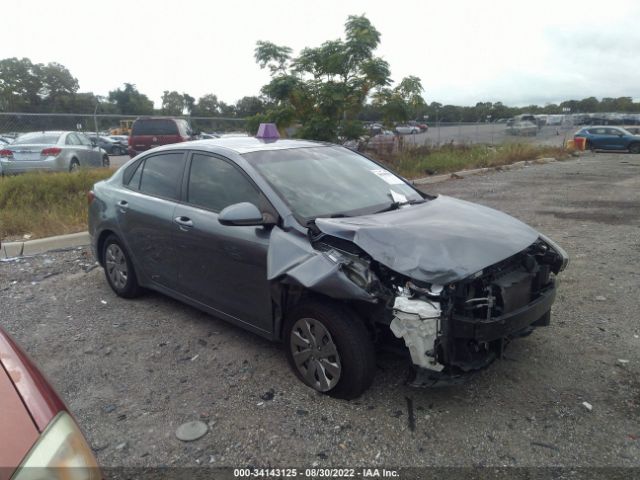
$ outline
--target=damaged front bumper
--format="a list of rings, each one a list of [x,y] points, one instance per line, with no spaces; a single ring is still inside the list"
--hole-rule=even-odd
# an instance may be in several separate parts
[[[527,250],[464,280],[444,287],[418,286],[411,282],[399,292],[394,301],[390,329],[397,338],[403,340],[418,371],[414,384],[433,386],[438,383],[455,383],[461,375],[485,367],[495,359],[501,357],[506,346],[512,339],[530,334],[536,327],[549,325],[551,308],[556,296],[556,284],[554,275],[566,267],[568,259],[563,251],[552,250],[542,241],[535,244]],[[549,251],[555,252],[551,257]]]

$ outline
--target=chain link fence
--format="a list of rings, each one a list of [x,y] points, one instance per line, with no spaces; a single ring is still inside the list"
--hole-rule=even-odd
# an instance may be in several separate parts
[[[70,131],[80,131],[88,133],[98,132],[103,135],[128,135],[133,121],[140,116],[105,114],[46,113],[30,113],[12,112],[4,113],[0,112],[0,138],[11,139],[23,133],[37,131],[57,130]],[[245,118],[203,117],[188,117],[183,116],[166,118],[183,118],[187,120],[194,131],[212,134],[245,133],[246,123]]]

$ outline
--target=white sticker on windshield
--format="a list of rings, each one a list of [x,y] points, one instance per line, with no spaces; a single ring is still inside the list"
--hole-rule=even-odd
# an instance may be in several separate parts
[[[391,173],[383,169],[374,169],[370,171],[390,185],[401,184],[405,183],[402,180]]]
[[[407,202],[407,198],[403,194],[396,192],[392,189],[390,189],[390,194],[392,198],[392,200],[396,203],[402,204]]]

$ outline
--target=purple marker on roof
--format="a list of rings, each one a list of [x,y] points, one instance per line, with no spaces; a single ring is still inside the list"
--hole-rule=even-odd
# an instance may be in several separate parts
[[[261,123],[259,127],[258,131],[255,138],[264,139],[279,139],[280,137],[279,133],[275,124],[273,123]]]

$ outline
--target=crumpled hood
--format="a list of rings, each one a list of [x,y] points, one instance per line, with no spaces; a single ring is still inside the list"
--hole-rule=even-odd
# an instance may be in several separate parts
[[[377,261],[394,271],[420,281],[437,284],[445,284],[460,280],[488,266],[492,265],[525,249],[539,237],[539,233],[524,223],[502,212],[476,204],[441,195],[435,199],[419,204],[380,214],[343,218],[318,218],[315,223],[323,233],[351,241]]]

